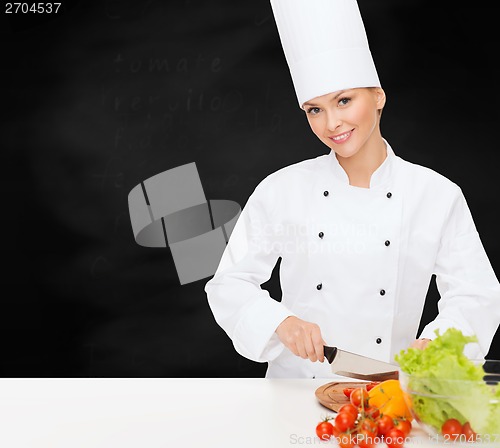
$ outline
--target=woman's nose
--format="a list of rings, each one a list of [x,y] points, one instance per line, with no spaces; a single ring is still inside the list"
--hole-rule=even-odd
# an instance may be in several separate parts
[[[338,128],[342,125],[342,122],[341,117],[338,116],[338,114],[332,113],[328,113],[327,118],[327,126],[329,130],[333,131]]]

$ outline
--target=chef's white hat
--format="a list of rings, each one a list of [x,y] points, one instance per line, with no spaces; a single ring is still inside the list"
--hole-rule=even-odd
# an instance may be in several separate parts
[[[300,107],[307,101],[318,96],[341,90],[359,87],[381,87],[369,46],[361,15],[356,0],[270,0],[285,56],[289,67]]]

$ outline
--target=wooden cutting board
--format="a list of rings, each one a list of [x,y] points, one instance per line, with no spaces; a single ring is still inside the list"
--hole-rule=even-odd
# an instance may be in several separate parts
[[[343,389],[348,388],[363,387],[366,383],[362,380],[357,382],[331,382],[321,386],[314,392],[319,402],[325,407],[333,411],[337,412],[342,405],[349,403],[349,398],[347,398],[343,392]]]

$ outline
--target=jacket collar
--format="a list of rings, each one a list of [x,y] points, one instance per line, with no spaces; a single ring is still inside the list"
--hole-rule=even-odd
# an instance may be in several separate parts
[[[385,159],[379,167],[373,173],[370,180],[370,189],[379,187],[387,184],[391,176],[395,154],[388,142],[384,139],[383,139],[386,145],[387,155]],[[330,162],[330,167],[335,180],[345,185],[349,186],[349,179],[347,174],[338,161],[335,153],[332,149],[328,155]],[[359,188],[358,186],[353,188]]]

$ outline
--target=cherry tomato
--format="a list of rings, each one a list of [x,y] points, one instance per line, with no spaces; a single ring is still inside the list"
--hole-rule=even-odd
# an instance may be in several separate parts
[[[361,425],[361,429],[369,432],[372,434],[372,438],[378,435],[378,426],[375,420],[374,420],[370,418],[366,418],[362,421]]]
[[[341,432],[344,432],[350,429],[354,428],[355,424],[356,418],[352,413],[348,412],[339,412],[335,418],[335,424],[336,428]]]
[[[386,415],[382,415],[381,417],[377,419],[378,431],[379,435],[386,435],[388,431],[392,429],[394,427],[394,423],[392,418],[390,416]]]
[[[380,411],[377,407],[371,406],[369,406],[364,409],[365,414],[374,419],[377,419],[380,415]]]
[[[344,388],[343,391],[344,395],[348,398],[350,398],[350,395],[354,389],[355,388]]]
[[[384,437],[384,440],[388,448],[402,448],[404,445],[405,438],[404,434],[400,430],[396,428],[391,428]]]
[[[441,428],[441,431],[446,440],[453,440],[453,441],[458,439],[462,433],[462,424],[456,419],[452,418],[445,421]]]
[[[372,448],[376,447],[376,446],[379,441],[376,435],[369,431],[364,429],[362,429],[362,430],[358,432],[356,439],[357,443],[360,448]]]
[[[358,416],[358,408],[351,404],[352,403],[348,403],[343,405],[339,408],[338,413],[344,412],[348,412],[353,414],[356,419]]]
[[[316,433],[318,437],[322,440],[328,440],[331,438],[335,431],[333,424],[327,421],[321,421],[316,427]]]
[[[412,428],[411,422],[409,420],[403,419],[393,419],[394,427],[398,429],[403,433],[405,437],[409,434]]]
[[[350,396],[350,401],[354,406],[359,407],[361,406],[366,407],[368,406],[368,393],[365,388],[360,387],[359,388],[355,388],[352,392]]]
[[[356,446],[356,436],[352,434],[340,433],[337,439],[337,442],[340,448],[352,448]]]
[[[477,441],[477,434],[471,427],[469,422],[465,422],[462,428],[462,433],[464,434],[466,443],[467,442],[473,442]]]
[[[374,387],[380,383],[381,382],[371,382],[367,384],[366,385],[365,387],[367,391],[369,391]]]

